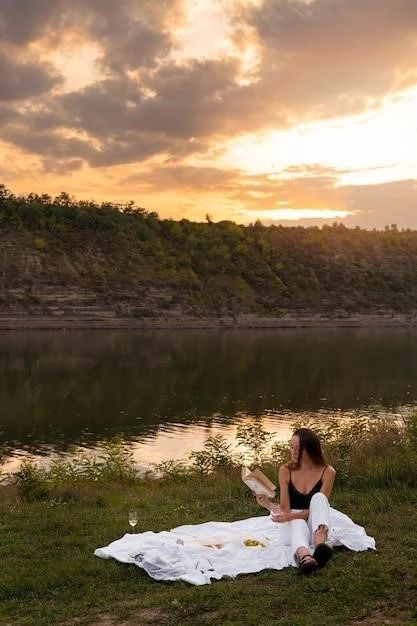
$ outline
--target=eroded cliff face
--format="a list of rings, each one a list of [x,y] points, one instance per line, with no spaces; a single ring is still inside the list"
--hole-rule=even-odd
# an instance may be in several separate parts
[[[119,240],[102,240],[93,236],[89,238],[72,234],[71,238],[42,237],[30,231],[0,230],[0,317],[41,317],[91,319],[100,320],[119,319],[144,320],[148,318],[180,319],[185,316],[217,318],[241,312],[251,312],[253,305],[251,292],[244,283],[226,275],[218,277],[207,276],[200,282],[191,269],[173,268],[173,260],[160,258],[150,251],[139,251],[131,246],[124,247]]]
[[[162,314],[177,316],[188,310],[186,304],[178,305],[178,289],[165,285],[154,285],[144,263],[141,271],[126,259],[121,264],[120,253],[112,256],[93,242],[70,246],[52,245],[44,239],[27,232],[10,231],[0,231],[0,316],[7,317],[36,316],[67,317],[101,319],[124,317],[138,318]]]
[[[0,317],[45,316],[76,318],[106,319],[123,317],[137,319],[162,316],[175,318],[187,313],[192,313],[191,308],[185,305],[181,306],[173,304],[175,293],[169,293],[173,290],[137,285],[133,286],[129,292],[121,290],[97,291],[75,285],[59,286],[38,283],[29,287],[16,287],[4,288],[0,290]]]
[[[192,325],[298,326],[309,325],[357,325],[372,317],[386,325],[397,323],[415,325],[417,306],[417,232],[392,230],[380,231],[349,230],[341,226],[318,229],[264,227],[256,224],[246,227],[229,222],[204,224],[163,220],[145,212],[121,213],[114,208],[61,205],[8,197],[0,206],[0,320],[24,319],[81,320],[120,324],[181,326],[193,320]]]

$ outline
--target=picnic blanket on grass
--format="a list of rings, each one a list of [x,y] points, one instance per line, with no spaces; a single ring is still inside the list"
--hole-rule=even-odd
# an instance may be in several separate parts
[[[285,524],[279,524],[272,521],[268,514],[232,522],[218,522],[212,521],[195,525],[184,525],[167,531],[158,532],[128,533],[104,547],[97,548],[93,554],[104,559],[113,558],[123,563],[131,563],[143,569],[155,580],[171,581],[182,580],[195,585],[209,584],[212,579],[220,579],[224,577],[233,577],[243,573],[254,573],[266,569],[279,570],[289,566],[296,566],[290,546],[286,544]],[[375,548],[375,540],[366,534],[364,528],[356,524],[345,514],[331,508],[331,529],[327,543],[331,546],[342,546],[355,551],[362,551]]]

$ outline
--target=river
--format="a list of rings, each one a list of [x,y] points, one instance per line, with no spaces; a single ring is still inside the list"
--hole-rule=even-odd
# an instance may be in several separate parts
[[[54,455],[72,452],[74,448],[96,452],[105,441],[117,435],[122,437],[140,467],[171,458],[179,458],[202,447],[208,435],[220,433],[232,442],[237,424],[255,420],[282,439],[289,436],[294,421],[309,416],[322,420],[332,417],[401,413],[417,407],[417,329],[284,329],[280,330],[140,331],[32,331],[0,333],[0,430],[6,453],[5,470],[14,470],[23,458],[46,461]]]

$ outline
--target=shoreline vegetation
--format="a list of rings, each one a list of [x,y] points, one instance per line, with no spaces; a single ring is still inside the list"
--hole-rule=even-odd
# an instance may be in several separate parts
[[[349,229],[339,223],[321,227],[264,226],[259,221],[245,226],[229,221],[213,223],[208,215],[205,222],[165,219],[131,202],[119,204],[78,201],[64,192],[54,198],[44,194],[17,196],[0,183],[0,329],[43,328],[269,328],[392,326],[417,327],[417,231],[399,229],[393,224],[382,230]]]
[[[143,623],[158,626],[193,626],[197,623],[224,626],[310,626],[312,613],[320,616],[320,624],[331,626],[407,625],[417,623],[417,598],[415,513],[417,502],[417,414],[412,414],[399,421],[384,419],[355,419],[343,424],[333,421],[324,425],[307,423],[319,433],[329,460],[338,470],[332,505],[345,512],[377,539],[377,552],[355,553],[338,549],[329,565],[311,578],[300,577],[294,568],[220,580],[202,588],[181,583],[157,583],[136,567],[94,558],[93,551],[130,531],[127,511],[135,509],[140,513],[136,532],[167,530],[183,524],[196,524],[210,520],[229,521],[264,514],[240,478],[241,462],[260,467],[273,480],[279,464],[287,459],[287,446],[274,440],[273,434],[255,424],[240,426],[233,446],[219,436],[209,438],[203,450],[193,452],[187,460],[164,462],[139,475],[128,453],[116,442],[110,444],[105,454],[95,459],[80,457],[71,461],[57,461],[47,470],[24,462],[12,483],[1,485],[0,514],[3,540],[0,544],[0,622],[7,625],[34,626],[49,625],[132,626]],[[254,597],[262,597],[262,602],[253,602]]]

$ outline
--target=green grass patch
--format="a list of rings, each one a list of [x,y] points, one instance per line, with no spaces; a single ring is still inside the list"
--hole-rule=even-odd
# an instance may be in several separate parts
[[[98,459],[80,457],[70,461],[55,461],[47,471],[25,463],[10,484],[0,486],[0,624],[28,626],[91,624],[103,626],[144,624],[190,626],[204,623],[225,626],[261,626],[346,625],[417,624],[417,551],[416,514],[417,506],[416,419],[412,416],[402,423],[380,420],[365,424],[360,419],[343,425],[330,424],[320,433],[332,464],[340,468],[331,504],[349,515],[377,540],[377,551],[361,553],[337,550],[328,567],[309,578],[301,577],[294,568],[224,579],[199,588],[183,583],[156,583],[137,567],[94,557],[93,551],[130,531],[127,511],[135,509],[140,513],[136,532],[166,530],[181,525],[209,521],[230,521],[264,514],[240,479],[240,464],[244,457],[260,465],[274,479],[278,464],[285,459],[284,446],[274,443],[271,435],[254,426],[239,429],[236,448],[218,437],[208,439],[204,448],[183,462],[167,462],[151,469],[146,476],[138,476],[131,459],[119,443],[111,444]]]
[[[121,486],[110,482],[105,486],[90,483],[80,484],[72,500],[52,499],[37,501],[24,501],[14,487],[4,487],[1,500],[0,591],[0,623],[38,626],[54,624],[185,624],[206,623],[224,625],[305,625],[315,623],[333,625],[353,623],[370,624],[417,624],[417,536],[415,531],[417,496],[416,488],[354,490],[342,487],[335,490],[333,505],[349,514],[377,539],[378,552],[356,553],[340,550],[324,570],[308,579],[298,576],[296,570],[268,571],[215,582],[205,587],[195,587],[182,583],[156,583],[137,567],[94,558],[93,551],[129,531],[127,520],[128,510],[134,507],[140,512],[137,531],[164,530],[186,523],[198,523],[209,520],[231,520],[262,514],[238,476],[228,472],[219,480],[212,476],[176,483],[163,481]]]

